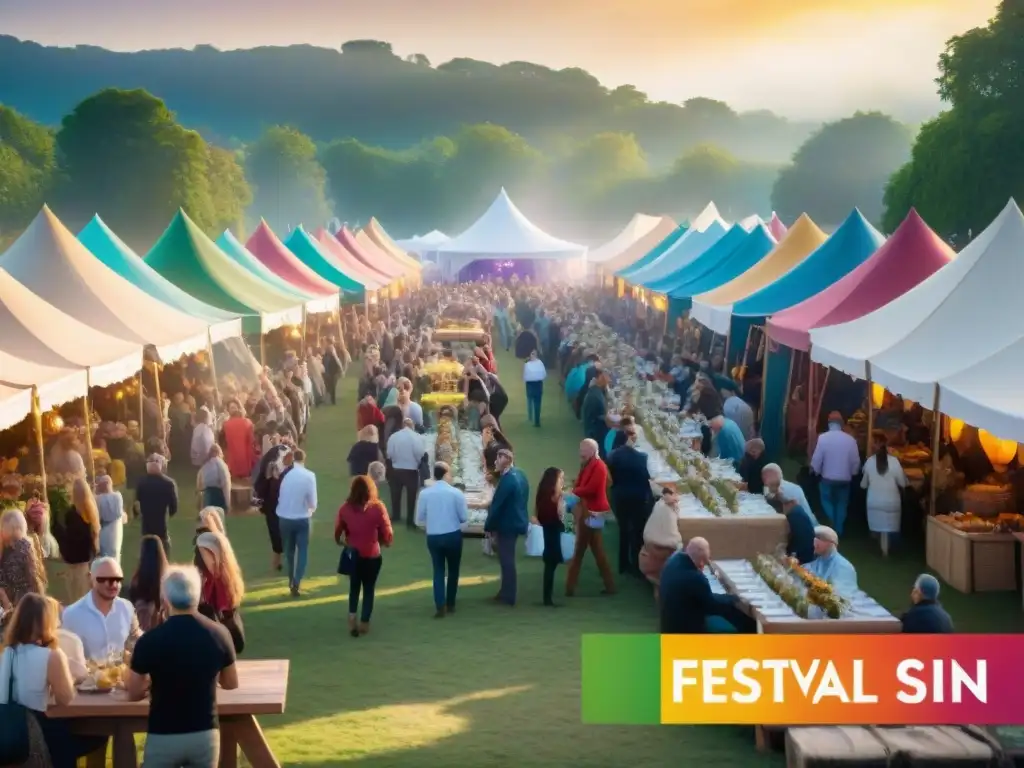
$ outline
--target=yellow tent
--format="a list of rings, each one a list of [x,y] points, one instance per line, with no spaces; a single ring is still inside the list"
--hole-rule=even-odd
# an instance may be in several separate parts
[[[417,273],[421,272],[422,266],[419,261],[411,257],[396,244],[375,218],[371,218],[364,229],[369,238],[383,250],[405,266]]]
[[[693,298],[692,316],[704,326],[720,334],[728,334],[733,305],[772,283],[802,262],[829,238],[806,214],[802,214],[788,231],[786,235],[768,255],[748,270],[723,286]]]

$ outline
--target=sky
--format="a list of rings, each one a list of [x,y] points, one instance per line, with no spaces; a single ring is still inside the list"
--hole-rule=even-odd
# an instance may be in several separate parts
[[[51,45],[89,44],[122,51],[210,44],[225,49],[304,43],[335,48],[348,39],[388,40],[398,54],[424,53],[435,64],[460,56],[500,63],[519,59],[555,67],[584,67],[610,88],[628,82],[655,99],[678,102],[697,95],[720,99],[741,110],[769,109],[794,118],[819,119],[844,115],[856,109],[883,109],[906,119],[922,119],[940,109],[934,86],[937,58],[949,37],[985,23],[994,13],[997,0],[288,0],[0,0],[0,33]]]

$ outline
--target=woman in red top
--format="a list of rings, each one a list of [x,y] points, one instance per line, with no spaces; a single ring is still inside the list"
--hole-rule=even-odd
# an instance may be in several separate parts
[[[568,570],[566,584],[566,594],[569,598],[574,594],[583,560],[588,549],[592,551],[604,584],[603,594],[609,595],[615,593],[614,577],[603,544],[603,530],[606,517],[611,510],[607,495],[608,469],[598,455],[597,441],[587,438],[580,444],[581,470],[574,487],[574,493],[580,500],[574,509],[576,541],[573,557]]]
[[[224,625],[229,630],[237,653],[241,653],[245,646],[244,631],[238,611],[244,596],[244,580],[232,547],[224,534],[215,532],[204,532],[197,537],[196,546],[201,558],[200,574],[202,578],[202,587],[200,603],[200,612]]]
[[[544,538],[543,560],[544,564],[543,585],[543,604],[547,606],[555,606],[552,598],[554,577],[557,566],[563,562],[561,546],[561,535],[564,531],[563,518],[565,503],[562,495],[564,480],[564,473],[556,467],[549,467],[544,473],[538,486],[535,502],[535,514],[534,523],[542,526]]]
[[[372,396],[367,396],[357,405],[357,432],[370,425],[380,428],[384,425],[385,418],[383,413]]]
[[[350,580],[348,626],[352,636],[357,637],[368,632],[374,601],[375,587],[382,565],[381,546],[389,547],[393,540],[393,531],[388,513],[383,503],[378,500],[376,485],[370,477],[361,474],[352,480],[349,496],[338,512],[335,528],[335,539],[337,543],[355,551],[355,564]],[[363,594],[363,604],[358,627],[356,621],[361,590]]]

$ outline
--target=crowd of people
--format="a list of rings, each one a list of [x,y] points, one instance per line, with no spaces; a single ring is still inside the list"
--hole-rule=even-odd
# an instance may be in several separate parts
[[[306,467],[305,435],[314,409],[338,405],[337,383],[351,365],[359,379],[347,466],[353,478],[333,524],[341,574],[349,579],[348,632],[356,639],[369,633],[383,558],[404,515],[407,531],[422,529],[432,569],[435,618],[455,614],[469,505],[443,455],[431,465],[424,434],[436,416],[418,402],[430,390],[429,365],[460,359],[468,425],[480,429],[484,460],[493,488],[483,528],[501,576],[494,603],[514,607],[520,599],[516,560],[519,540],[536,525],[542,534],[540,601],[555,607],[557,566],[567,564],[563,595],[575,597],[588,551],[593,554],[605,597],[618,593],[617,577],[655,582],[662,633],[756,632],[751,607],[734,597],[713,594],[707,575],[713,552],[705,539],[681,540],[676,488],[653,483],[634,418],[614,414],[608,396],[613,374],[579,335],[585,324],[602,322],[636,347],[640,375],[664,380],[703,424],[702,451],[732,461],[750,493],[763,493],[791,523],[787,552],[843,595],[857,590],[856,570],[838,551],[852,479],[861,473],[860,458],[837,413],[817,443],[811,467],[821,478],[821,500],[831,526],[820,525],[802,488],[766,459],[751,398],[725,370],[719,350],[700,351],[686,328],[671,337],[656,334],[654,320],[640,320],[630,301],[604,301],[569,287],[510,282],[422,288],[372,324],[364,315],[348,325],[346,339],[313,344],[303,360],[289,353],[280,369],[213,387],[185,371],[167,385],[166,419],[158,420],[141,473],[129,480],[101,474],[90,484],[77,437],[61,436],[50,456],[55,468],[74,475],[68,510],[51,522],[46,503],[37,498],[0,516],[0,601],[6,633],[0,673],[0,703],[14,702],[28,709],[36,751],[45,747],[51,765],[61,768],[106,744],[75,734],[67,720],[44,716],[50,704],[66,704],[95,664],[126,664],[125,687],[130,698],[151,698],[145,765],[213,765],[218,751],[216,689],[238,686],[236,659],[246,645],[241,611],[246,586],[225,525],[236,487],[251,488],[252,502],[265,517],[272,571],[282,574],[294,599],[302,599],[313,519],[320,503],[316,475]],[[521,392],[531,426],[541,428],[543,396],[559,390],[580,420],[579,466],[572,475],[552,465],[538,478],[534,492],[501,425],[510,392]],[[434,341],[431,332],[445,303],[461,299],[483,308],[479,320],[489,335],[522,360],[521,389],[501,377],[488,334],[461,356]],[[183,506],[167,461],[187,462],[196,472],[200,506],[188,564],[172,564],[168,522]],[[870,516],[888,516],[904,482],[898,463],[878,442],[863,475]],[[953,623],[938,602],[939,583],[925,574],[915,581],[905,632],[949,632]],[[141,536],[137,566],[127,580],[121,566],[124,526],[138,519]],[[50,596],[46,561],[63,562],[65,606]],[[611,519],[618,529],[614,566],[603,537]],[[133,492],[130,507],[120,489],[127,481]],[[564,551],[565,533],[575,535],[571,554]],[[388,484],[390,504],[380,500],[380,484]]]

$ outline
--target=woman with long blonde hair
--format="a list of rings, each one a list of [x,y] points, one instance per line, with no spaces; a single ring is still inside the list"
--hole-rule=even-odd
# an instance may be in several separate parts
[[[99,553],[100,521],[97,503],[89,484],[84,478],[76,478],[73,483],[71,496],[72,504],[65,514],[58,537],[62,558],[67,567],[64,573],[67,586],[67,596],[68,604],[75,602],[90,591],[89,564]]]
[[[202,588],[200,612],[224,625],[232,635],[236,651],[240,653],[244,647],[244,633],[239,614],[239,609],[243,600],[245,588],[242,572],[230,542],[224,534],[210,531],[199,535],[196,543],[201,559],[200,573],[202,577]]]

